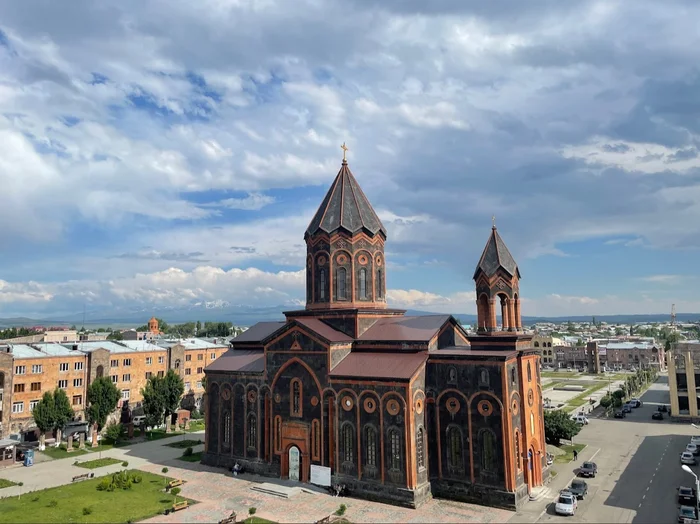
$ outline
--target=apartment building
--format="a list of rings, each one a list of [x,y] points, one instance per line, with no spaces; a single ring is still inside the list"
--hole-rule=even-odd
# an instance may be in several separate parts
[[[677,342],[671,349],[667,362],[672,416],[687,419],[697,419],[699,415],[698,408],[700,401],[698,397],[698,386],[700,382],[700,340]]]
[[[64,389],[75,411],[77,418],[83,418],[88,385],[98,377],[108,376],[121,392],[122,396],[119,405],[128,399],[130,406],[138,406],[142,400],[141,391],[150,376],[163,376],[171,368],[179,372],[185,383],[185,394],[194,407],[199,407],[204,388],[202,384],[204,367],[227,351],[229,346],[223,340],[214,342],[200,339],[172,340],[161,340],[145,341],[88,341],[63,344],[59,343],[13,344],[0,346],[0,439],[4,436],[33,429],[34,425],[31,412],[45,391],[52,391],[57,387]]]
[[[538,335],[533,335],[531,343],[533,348],[537,348],[540,350],[541,358],[541,362],[543,366],[556,366],[556,353],[553,347],[562,345],[562,340],[558,338],[546,335]]]

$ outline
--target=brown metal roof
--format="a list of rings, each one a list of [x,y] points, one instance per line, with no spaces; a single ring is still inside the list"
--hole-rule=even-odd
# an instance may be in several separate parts
[[[427,360],[427,352],[413,353],[385,353],[351,352],[331,371],[330,376],[334,378],[361,378],[398,379],[407,380],[411,378]]]
[[[230,341],[234,344],[245,342],[243,343],[251,343],[260,342],[268,336],[286,324],[282,321],[277,322],[258,322],[242,333]]]
[[[256,373],[263,372],[265,367],[265,359],[264,352],[259,350],[229,350],[204,369],[209,372],[246,372]]]
[[[515,349],[499,350],[473,350],[466,348],[463,346],[456,346],[449,348],[445,348],[430,352],[430,358],[438,359],[447,356],[462,356],[466,358],[473,357],[480,357],[478,358],[489,357],[503,358],[517,352]]]
[[[355,339],[333,328],[321,320],[314,318],[298,318],[294,321],[305,327],[324,338],[326,340],[332,343],[339,342],[351,342]]]
[[[357,339],[364,341],[428,341],[433,338],[444,324],[448,321],[451,315],[428,315],[422,316],[385,318],[379,320]]]

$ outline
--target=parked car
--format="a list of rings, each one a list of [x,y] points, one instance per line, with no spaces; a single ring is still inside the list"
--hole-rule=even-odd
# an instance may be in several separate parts
[[[554,454],[550,453],[547,453],[546,456],[546,462],[547,466],[553,464],[554,458]]]
[[[691,437],[690,442],[697,445],[700,445],[700,436],[696,435],[692,436]]]
[[[695,456],[696,456],[700,455],[700,445],[692,444],[694,443],[688,443],[685,450],[691,453]]]
[[[691,465],[695,465],[698,463],[697,462],[692,452],[685,451],[680,454],[680,458],[681,464]]]
[[[695,489],[690,487],[681,486],[677,488],[678,492],[678,504],[683,505],[694,507],[697,507],[697,494]]]
[[[639,399],[635,398],[634,398],[630,400],[629,403],[633,408],[638,408],[642,406],[643,405],[641,401]]]
[[[679,507],[678,514],[678,523],[683,523],[687,520],[696,520],[697,516],[696,508],[683,505]]]
[[[588,493],[588,484],[584,480],[578,479],[574,479],[571,484],[567,491],[574,495],[578,500],[583,500]]]
[[[555,505],[555,513],[558,515],[570,516],[574,516],[577,505],[577,501],[576,496],[569,492],[565,491],[560,493]]]
[[[667,406],[663,404],[657,407],[657,411],[659,412],[663,412],[664,413],[668,411]]]
[[[626,414],[625,411],[621,410],[617,410],[614,414],[614,418],[621,418],[619,419],[625,418]]]
[[[655,420],[663,420],[663,413],[661,412],[654,412],[652,415],[652,419]]]
[[[574,416],[573,419],[577,424],[581,425],[585,425],[589,424],[589,422],[588,418],[584,415],[579,414],[579,415]]]
[[[597,464],[593,462],[584,462],[580,468],[579,467],[578,475],[584,477],[588,477],[595,478],[597,471]]]
[[[630,404],[629,403],[625,403],[622,407],[622,411],[625,413],[630,413],[632,412],[632,408]]]

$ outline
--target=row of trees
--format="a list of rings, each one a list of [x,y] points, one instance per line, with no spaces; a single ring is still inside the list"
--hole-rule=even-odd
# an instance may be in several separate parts
[[[184,380],[172,369],[163,377],[154,376],[150,377],[146,385],[142,390],[144,415],[146,416],[146,425],[151,426],[159,425],[166,419],[166,427],[169,428],[172,416],[177,410],[180,404],[184,391]]]
[[[226,337],[238,334],[241,330],[233,325],[232,322],[204,322],[198,321],[172,325],[161,319],[157,318],[160,331],[166,334],[182,337],[200,336],[201,337]],[[147,331],[149,325],[145,324],[135,329],[138,331]]]
[[[633,375],[629,376],[625,379],[624,383],[620,385],[618,390],[612,392],[604,396],[600,401],[600,405],[607,409],[612,408],[618,408],[622,406],[625,398],[629,398],[640,392],[646,386],[654,382],[658,376],[658,372],[654,369],[640,369]]]

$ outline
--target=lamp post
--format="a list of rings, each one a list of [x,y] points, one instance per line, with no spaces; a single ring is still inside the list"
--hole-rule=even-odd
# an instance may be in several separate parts
[[[700,480],[699,480],[697,475],[693,472],[689,466],[684,464],[682,467],[683,471],[690,474],[694,477],[695,481],[695,492],[696,498],[700,493]],[[700,504],[696,504],[696,510],[700,509]]]

